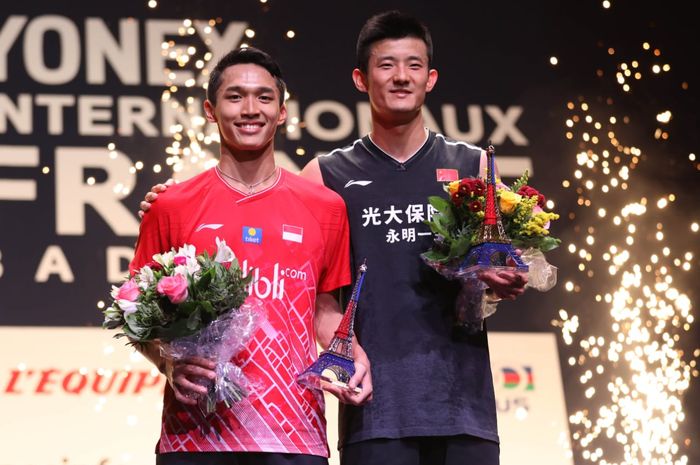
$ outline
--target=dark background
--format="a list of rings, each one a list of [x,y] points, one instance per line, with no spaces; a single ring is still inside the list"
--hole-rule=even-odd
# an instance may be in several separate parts
[[[245,20],[257,35],[246,41],[276,56],[285,74],[292,98],[303,108],[318,100],[337,100],[352,110],[366,98],[354,89],[351,81],[356,33],[371,14],[395,7],[420,17],[431,29],[435,46],[434,66],[440,71],[439,83],[426,102],[441,128],[441,103],[455,104],[462,130],[467,131],[466,105],[520,105],[525,109],[516,126],[529,140],[528,146],[516,146],[508,138],[496,153],[531,157],[534,169],[533,184],[551,198],[562,218],[552,225],[552,233],[562,239],[562,246],[547,256],[559,269],[559,285],[546,294],[530,291],[516,303],[504,303],[488,323],[491,331],[541,331],[558,333],[559,309],[579,317],[579,328],[570,345],[558,337],[568,414],[586,408],[594,420],[598,406],[610,403],[606,383],[617,376],[630,379],[630,364],[593,357],[579,343],[591,336],[604,337],[603,354],[614,336],[610,305],[595,299],[619,288],[619,274],[611,277],[601,256],[611,243],[627,248],[632,256],[624,269],[649,264],[649,255],[668,245],[672,251],[665,263],[674,279],[673,286],[697,302],[697,234],[690,232],[689,223],[700,220],[697,204],[699,164],[689,154],[700,155],[697,116],[700,36],[686,5],[675,1],[659,3],[616,1],[606,10],[599,1],[484,2],[406,1],[399,2],[241,1],[230,2],[162,1],[152,10],[145,0],[113,2],[18,2],[0,16],[0,24],[10,15],[58,14],[72,19],[82,32],[85,17],[102,16],[114,33],[119,18],[221,19],[223,24]],[[109,245],[133,245],[135,237],[116,237],[96,212],[87,211],[87,234],[78,238],[54,235],[54,177],[38,175],[39,169],[0,167],[0,178],[39,178],[37,202],[0,202],[0,248],[4,273],[0,278],[0,325],[98,326],[102,319],[95,302],[108,299],[103,249]],[[163,164],[168,137],[79,137],[68,109],[63,136],[48,136],[44,120],[35,122],[34,135],[17,135],[10,123],[0,138],[1,145],[40,145],[41,166],[52,166],[55,145],[103,146],[112,141],[134,160]],[[108,67],[108,86],[92,86],[85,83],[84,62],[75,80],[62,86],[46,87],[31,80],[23,67],[21,36],[8,55],[8,80],[0,84],[0,91],[14,99],[18,93],[49,93],[147,96],[157,102],[163,88],[144,85],[123,86]],[[695,444],[700,421],[700,394],[695,363],[700,332],[686,317],[680,316],[664,330],[679,337],[672,349],[693,373],[689,389],[683,394],[685,420],[673,436],[688,463],[700,463],[700,452]],[[579,168],[598,185],[608,178],[598,169],[591,171],[577,166],[576,154],[590,149],[599,154],[606,149],[621,157],[618,166],[630,165],[633,155],[618,153],[605,135],[612,129],[622,145],[642,150],[630,174],[627,190],[618,189],[608,194],[585,189],[572,173]],[[38,262],[48,244],[60,244],[72,267],[76,282],[63,284],[54,278],[40,285],[32,281]],[[300,168],[318,151],[328,151],[358,138],[357,127],[345,141],[323,142],[305,132],[301,140],[289,140],[282,130],[276,146],[290,155]],[[615,211],[646,196],[648,213],[630,220],[637,228],[633,246],[625,247],[626,221],[619,228],[610,221]],[[149,170],[139,171],[137,188],[124,202],[133,212],[146,189],[170,175],[167,169],[158,175]],[[626,78],[632,90],[625,93],[615,79],[621,62],[629,64],[636,59],[643,79]],[[621,446],[599,438],[591,449],[602,447],[609,462],[621,461]],[[565,120],[589,114],[603,125],[600,131],[582,122],[568,129]],[[681,270],[671,262],[688,251],[693,253],[690,272]],[[606,371],[582,386],[580,376],[600,363]],[[654,328],[659,319],[643,308],[638,320],[645,327]],[[589,263],[566,250],[573,243],[594,255]],[[649,286],[663,277],[655,266],[641,278]],[[656,208],[656,199],[675,193],[675,200],[665,209]],[[651,65],[668,63],[672,70],[657,75],[650,71]],[[582,448],[573,436],[575,463],[583,464]],[[670,109],[673,117],[667,125],[657,122],[656,115]],[[584,131],[600,136],[598,145],[582,140],[581,136]],[[588,385],[599,390],[591,400],[583,394]],[[660,223],[666,238],[660,242],[653,237]],[[625,352],[647,343],[626,341]],[[485,116],[485,135],[496,126]],[[591,230],[596,241],[592,247],[584,242]],[[181,90],[179,95],[201,95],[199,90]],[[622,324],[618,331],[629,336],[631,327]],[[288,28],[297,32],[294,39],[284,38]],[[667,132],[668,139],[655,137],[657,129]],[[596,212],[603,206],[609,215],[601,219]],[[663,344],[663,336],[652,332],[651,338]],[[293,155],[299,146],[307,150],[304,156]],[[591,207],[578,206],[579,199],[591,201]],[[548,63],[551,55],[559,58],[556,67]],[[565,289],[567,281],[576,286],[572,292]],[[568,365],[569,356],[578,359],[575,366]],[[562,180],[571,181],[571,188],[562,188]],[[331,127],[337,123],[332,117],[324,123]],[[643,42],[651,43],[651,51],[642,49]],[[618,119],[615,125],[608,124],[610,115]],[[648,362],[649,372],[659,366]],[[581,428],[571,424],[572,435]],[[46,62],[51,63],[49,43]]]

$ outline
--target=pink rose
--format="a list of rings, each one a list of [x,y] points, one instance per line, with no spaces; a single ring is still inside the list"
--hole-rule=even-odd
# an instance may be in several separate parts
[[[129,279],[131,280],[125,282],[118,290],[116,296],[116,300],[124,300],[132,302],[136,301],[140,293],[138,286],[134,279]]]
[[[157,284],[157,291],[161,294],[167,296],[170,301],[174,304],[178,304],[186,300],[188,296],[187,279],[181,275],[163,277]]]

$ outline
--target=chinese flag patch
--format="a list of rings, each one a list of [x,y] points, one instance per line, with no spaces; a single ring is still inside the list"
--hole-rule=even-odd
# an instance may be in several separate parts
[[[438,182],[446,182],[455,181],[459,178],[457,169],[436,169],[436,177]]]

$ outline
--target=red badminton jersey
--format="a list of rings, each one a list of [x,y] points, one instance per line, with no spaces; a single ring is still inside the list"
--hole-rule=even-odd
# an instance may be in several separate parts
[[[203,421],[197,407],[191,408],[176,401],[170,386],[166,387],[161,435],[157,453],[181,451],[238,451],[296,453],[328,456],[323,395],[298,386],[294,378],[317,358],[313,320],[316,294],[334,290],[350,283],[348,228],[345,206],[341,198],[334,192],[282,170],[275,184],[264,191],[247,196],[231,188],[213,168],[193,178],[170,188],[158,200],[143,220],[131,269],[136,270],[151,260],[153,255],[187,243],[195,246],[198,254],[207,249],[212,255],[216,250],[215,237],[223,238],[234,251],[245,273],[252,271],[254,279],[249,292],[263,301],[267,315],[265,321],[245,350],[234,359],[248,378],[257,382],[256,393],[228,408],[221,404],[212,416]]]

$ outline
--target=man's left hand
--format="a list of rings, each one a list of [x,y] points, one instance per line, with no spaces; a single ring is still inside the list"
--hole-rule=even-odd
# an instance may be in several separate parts
[[[373,390],[369,359],[363,349],[358,344],[354,343],[353,346],[354,351],[353,358],[354,356],[355,373],[348,382],[348,389],[324,383],[323,389],[332,394],[338,398],[340,402],[353,405],[361,405],[371,400]],[[355,390],[360,386],[360,391]]]

